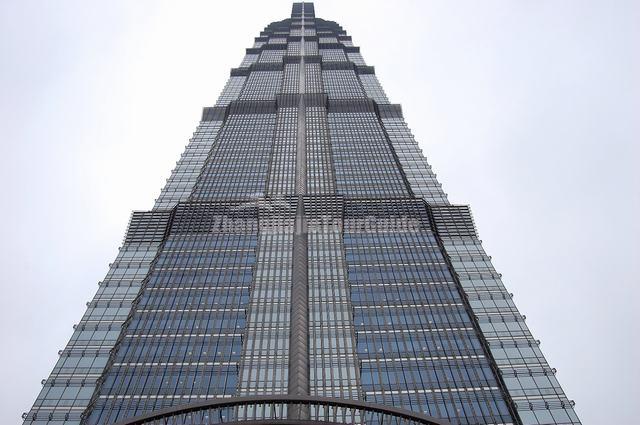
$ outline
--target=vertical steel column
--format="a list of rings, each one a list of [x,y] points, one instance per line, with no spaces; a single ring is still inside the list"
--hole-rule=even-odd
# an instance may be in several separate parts
[[[293,257],[290,325],[288,395],[306,396],[310,394],[309,360],[309,351],[308,260],[308,234],[304,208],[303,197],[306,193],[307,181],[305,111],[305,71],[304,24],[305,14],[303,5],[302,12],[302,28],[300,55],[298,119],[298,126],[296,150],[296,179],[295,192],[298,198],[293,241]],[[309,410],[307,406],[290,406],[288,413],[290,419],[304,420],[309,418]]]

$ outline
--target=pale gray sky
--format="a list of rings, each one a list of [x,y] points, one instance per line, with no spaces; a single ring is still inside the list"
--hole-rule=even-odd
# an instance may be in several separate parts
[[[453,202],[471,204],[486,248],[551,363],[584,423],[636,424],[639,393],[638,341],[640,176],[640,1],[537,0],[523,1],[319,1],[315,2],[317,16],[337,21],[350,33],[393,101],[402,104],[408,122]],[[197,123],[203,106],[212,105],[230,73],[264,25],[290,15],[290,1],[197,2],[109,1],[0,1],[0,164],[2,233],[0,314],[4,349],[0,352],[0,424],[18,423],[21,412],[28,410],[69,336],[121,243],[131,209],[149,209]]]

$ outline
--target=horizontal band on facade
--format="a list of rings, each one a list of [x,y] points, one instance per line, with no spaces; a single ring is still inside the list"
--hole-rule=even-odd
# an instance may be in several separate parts
[[[415,281],[401,282],[368,283],[354,283],[349,285],[353,288],[361,288],[378,287],[380,288],[389,286],[410,287],[432,285],[453,285],[456,283],[446,280],[439,281],[419,282]],[[432,246],[416,246],[416,248],[433,248],[438,246],[434,245]],[[380,248],[387,249],[392,249],[396,247],[382,246],[378,247]],[[356,249],[352,248],[346,248],[345,251],[356,251]]]
[[[336,41],[334,42],[325,42],[319,41],[318,44],[318,49],[343,49],[344,45]]]
[[[371,99],[361,98],[363,99],[357,99],[339,100],[329,99],[328,104],[328,113],[375,113],[374,101]]]
[[[476,359],[483,359],[487,357],[483,355],[474,355],[453,355],[431,356],[417,356],[411,357],[379,358],[372,358],[362,359],[362,364],[373,363],[397,363],[414,362],[441,361],[453,360]]]
[[[260,49],[265,50],[287,50],[287,43],[266,43],[261,46]]]
[[[455,306],[457,307],[465,305],[460,302],[451,302],[449,303],[429,303],[397,304],[375,305],[360,305],[351,307],[355,310],[366,310],[389,309],[395,309],[418,308],[435,308],[450,307]],[[410,264],[398,264],[401,265],[409,265],[414,264],[418,266],[424,265],[428,266],[434,263],[412,263]],[[378,267],[378,265],[367,265],[373,267]],[[437,264],[443,264],[442,262]]]
[[[228,107],[228,115],[239,114],[255,114],[276,113],[277,106],[275,101],[264,100],[266,101],[235,101],[231,103]]]
[[[232,68],[230,72],[231,77],[243,76],[248,77],[251,72],[270,71],[284,71],[284,64],[298,64],[304,58],[305,63],[320,63],[322,70],[352,70],[359,75],[375,74],[375,67],[366,65],[357,65],[353,62],[349,61],[324,61],[321,55],[283,55],[282,61],[274,62],[256,62],[246,67]]]
[[[157,210],[133,213],[125,242],[161,242],[170,233],[230,232],[235,233],[256,233],[263,223],[274,225],[273,221],[265,220],[264,214],[275,215],[283,219],[291,219],[295,211],[296,196],[289,196],[275,201],[269,198],[245,200],[206,202],[181,202],[172,210]],[[459,233],[472,229],[458,220],[453,223],[443,222],[438,226],[438,220],[444,220],[438,207],[429,207],[422,199],[408,198],[347,199],[340,196],[303,196],[304,214],[310,221],[308,225],[330,227],[334,225],[344,226],[345,231],[356,233],[363,231],[373,231],[393,226],[405,225],[404,231],[432,230],[430,211],[435,223],[433,229],[448,235],[455,231]],[[275,101],[269,107],[275,111]],[[339,220],[334,223],[326,219]],[[401,223],[396,220],[408,220]],[[470,219],[470,215],[464,216]]]
[[[326,42],[318,41],[318,49],[342,50],[346,53],[360,53],[360,46],[348,46],[341,43],[339,41],[335,42]]]
[[[252,64],[248,67],[232,68],[230,72],[230,77],[239,76],[249,76],[250,72],[271,71],[283,71],[284,67],[284,60],[277,62],[257,62]]]
[[[124,337],[127,338],[195,338],[193,337],[208,338],[224,337],[233,338],[239,338],[243,337],[244,333],[235,333],[229,332],[231,333],[184,333],[162,334],[125,334]]]
[[[305,63],[321,63],[322,61],[322,57],[319,55],[305,55],[304,57]]]
[[[301,62],[302,56],[300,55],[285,55],[283,58],[283,62],[286,64],[298,64]]]
[[[285,64],[289,63],[293,63],[298,64],[304,58],[305,63],[322,63],[322,56],[318,55],[284,55],[282,60]]]
[[[474,327],[451,327],[441,328],[433,327],[435,328],[403,329],[383,329],[369,330],[361,331],[357,330],[354,332],[358,335],[363,335],[370,334],[375,335],[398,334],[426,333],[442,333],[461,332],[465,332],[474,331]]]
[[[203,107],[201,121],[205,122],[212,121],[226,121],[229,115],[240,114],[260,114],[277,113],[278,108],[286,108],[297,107],[302,96],[306,107],[328,107],[328,113],[359,113],[363,112],[374,113],[381,119],[403,119],[401,106],[397,104],[380,104],[371,99],[337,100],[330,100],[325,93],[308,93],[304,94],[294,94],[276,95],[275,101],[267,100],[245,101],[233,101],[227,106]]]
[[[493,386],[489,387],[485,386],[483,387],[473,387],[451,388],[442,388],[422,389],[408,390],[366,391],[365,394],[370,395],[390,395],[413,394],[428,394],[451,393],[485,392],[488,391],[498,391],[500,387]]]
[[[264,30],[260,32],[259,37],[267,36],[274,36],[281,35],[286,36],[290,31],[293,25],[297,25],[298,24],[291,19],[287,19],[268,25]]]
[[[190,313],[213,312],[246,312],[246,308],[189,308],[181,309],[177,308],[171,309],[152,309],[146,308],[144,309],[136,309],[135,312],[146,313]]]
[[[253,64],[249,68],[249,72],[270,71],[282,71],[284,68],[284,62],[258,62]]]
[[[322,70],[355,70],[355,66],[352,62],[346,61],[322,61]]]
[[[303,94],[294,94],[276,95],[276,104],[278,108],[284,108],[297,107],[302,99],[304,102],[305,107],[326,107],[327,103],[327,95],[323,93],[307,93]]]

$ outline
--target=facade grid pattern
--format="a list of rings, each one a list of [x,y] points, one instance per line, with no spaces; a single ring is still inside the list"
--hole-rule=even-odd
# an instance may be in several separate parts
[[[257,71],[251,73],[239,97],[240,100],[275,100],[275,96],[280,92],[283,78],[283,71]]]
[[[309,344],[311,395],[348,399],[355,399],[359,398],[358,372],[355,348],[355,336],[353,332],[353,322],[346,278],[342,237],[340,230],[339,216],[324,216],[334,218],[327,223],[320,223],[309,226],[309,306],[310,328]]]
[[[185,401],[236,393],[237,373],[246,319],[246,309],[255,261],[256,233],[189,233],[171,235],[165,243],[145,283],[119,338],[119,346],[107,372],[102,378],[100,395],[96,399],[86,424],[108,423],[173,405],[176,399]]]
[[[282,62],[284,56],[287,50],[263,50],[259,57],[258,62],[263,63],[278,63]]]
[[[315,17],[313,3],[294,3],[291,18],[266,26],[228,80],[214,107],[206,107],[200,122],[150,212],[135,212],[116,258],[83,315],[31,409],[23,415],[25,425],[102,425],[167,408],[223,398],[267,395],[329,397],[393,406],[443,419],[453,424],[580,425],[573,407],[482,246],[467,206],[452,206],[402,116],[400,106],[391,104],[373,70],[339,24]],[[323,418],[330,413],[326,407],[296,408],[279,413],[265,407],[234,407],[233,418],[240,420]],[[332,414],[344,423],[378,423],[336,408]],[[223,423],[232,417],[205,419]]]
[[[222,121],[205,121],[201,122],[178,162],[154,206],[155,209],[168,209],[172,208],[180,202],[187,200],[196,182],[202,168],[215,141],[217,135],[222,125]]]
[[[467,424],[482,423],[507,423],[511,421],[508,409],[459,292],[429,225],[428,213],[425,206],[416,202],[390,206],[392,200],[371,204],[347,205],[345,215],[354,220],[380,214],[412,219],[415,223],[405,231],[377,231],[362,233],[357,229],[345,232],[345,245],[357,341],[357,351],[362,364],[361,375],[363,391],[367,400],[423,411],[433,416],[455,418],[457,423]]]
[[[44,424],[55,425],[61,424],[70,425],[80,424],[82,414],[89,405],[93,394],[98,386],[98,382],[108,362],[111,350],[115,347],[120,332],[120,328],[127,318],[133,302],[141,288],[143,280],[147,274],[160,246],[160,241],[137,243],[125,243],[120,250],[92,301],[88,303],[86,311],[78,324],[65,348],[59,352],[60,356],[48,378],[44,380],[42,388],[25,420],[27,424],[40,425]]]
[[[293,41],[288,43],[287,48],[287,54],[292,55],[300,55],[301,49],[301,43],[298,41]],[[296,34],[291,34],[294,35]]]
[[[323,62],[346,62],[347,58],[343,50],[339,49],[319,49],[319,52],[322,58]]]
[[[258,58],[261,56],[258,54],[246,54],[242,61],[240,65],[240,68],[247,68],[258,61]]]
[[[323,93],[322,75],[321,68],[319,63],[306,63],[305,66],[305,72],[306,76],[305,81],[305,89],[306,93]]]
[[[336,194],[336,179],[332,161],[331,144],[329,138],[329,132],[326,109],[322,107],[310,107],[306,109],[306,117],[307,165],[307,192],[310,194]]]
[[[353,99],[366,98],[365,93],[361,85],[357,76],[353,70],[323,70],[322,73],[323,82],[326,92],[330,99]]]
[[[402,166],[405,175],[410,184],[412,190],[415,194],[431,204],[437,205],[448,204],[448,199],[435,175],[405,122],[400,118],[383,118],[381,121],[384,129]]]
[[[333,159],[336,172],[337,192],[342,195],[361,198],[407,196],[408,192],[401,174],[394,161],[393,154],[375,114],[370,112],[358,112],[356,113],[330,113],[328,120]]]
[[[242,76],[231,76],[227,82],[215,106],[228,106],[230,103],[238,98],[243,88],[246,81],[246,77]]]
[[[299,92],[299,82],[300,68],[300,64],[296,63],[292,63],[290,64],[286,64],[284,68],[284,77],[282,89],[282,94],[295,94]]]
[[[315,41],[306,41],[304,42],[305,54],[308,55],[317,55],[319,54],[318,49],[318,43]],[[315,35],[310,32],[315,32],[312,30],[305,30],[305,37]]]
[[[252,287],[252,294],[247,316],[247,330],[241,359],[239,395],[287,394],[289,337],[290,328],[292,252],[289,248],[293,241],[293,218],[284,215],[271,226],[263,225],[258,240],[258,248],[255,277]]]
[[[362,56],[359,52],[348,52],[347,55],[348,60],[356,65],[360,65],[365,66],[366,64]]]
[[[291,107],[287,107],[278,109],[274,143],[271,162],[271,167],[268,174],[267,195],[270,197],[283,197],[287,195],[293,195],[295,190],[296,169],[295,162],[290,160],[296,156],[298,109]]]
[[[364,89],[367,96],[375,101],[379,104],[386,104],[390,103],[386,95],[375,74],[359,74],[360,81]]]
[[[237,114],[229,117],[219,135],[217,142],[212,149],[208,159],[203,168],[198,181],[190,197],[194,200],[229,199],[235,198],[244,199],[251,199],[264,196],[268,169],[275,129],[276,114]]]

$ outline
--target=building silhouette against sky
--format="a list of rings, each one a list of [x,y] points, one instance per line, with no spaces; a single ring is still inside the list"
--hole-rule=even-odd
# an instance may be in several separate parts
[[[349,423],[564,424],[580,423],[547,362],[482,247],[467,205],[451,205],[404,120],[400,106],[390,103],[375,74],[344,30],[336,23],[315,17],[313,3],[294,3],[291,18],[268,25],[231,75],[215,106],[204,108],[200,123],[151,211],[134,211],[122,247],[29,412],[24,415],[25,425],[109,424],[147,415],[137,423],[200,424],[262,420],[262,424],[316,421]]]

